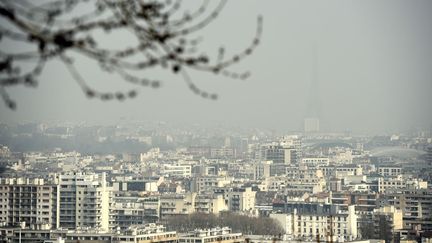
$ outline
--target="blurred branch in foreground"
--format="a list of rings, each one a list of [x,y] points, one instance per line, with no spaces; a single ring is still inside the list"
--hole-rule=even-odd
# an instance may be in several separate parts
[[[125,91],[102,92],[90,86],[76,64],[82,57],[96,62],[103,72],[118,75],[120,79],[133,85],[157,88],[162,85],[159,80],[143,76],[142,72],[149,69],[160,67],[176,74],[180,74],[190,90],[204,98],[217,99],[217,94],[202,90],[192,80],[188,72],[192,70],[219,74],[234,79],[247,79],[249,72],[237,73],[227,69],[251,54],[259,43],[262,30],[262,18],[258,17],[256,34],[250,45],[243,50],[231,56],[226,56],[224,47],[219,48],[217,57],[211,58],[206,52],[199,49],[201,39],[194,36],[216,19],[226,4],[227,0],[217,2],[206,0],[202,1],[202,5],[190,12],[182,6],[182,0],[147,1],[143,0],[46,0],[42,1],[20,0],[5,0],[0,2],[0,42],[23,43],[27,48],[0,48],[0,95],[10,109],[16,109],[16,104],[6,91],[7,87],[21,85],[36,87],[40,76],[47,62],[54,59],[61,61],[88,97],[104,100],[122,100],[136,97],[138,93],[136,88]],[[104,47],[103,42],[107,35],[118,33],[123,35],[126,30],[128,35],[124,42],[116,43],[116,47]]]

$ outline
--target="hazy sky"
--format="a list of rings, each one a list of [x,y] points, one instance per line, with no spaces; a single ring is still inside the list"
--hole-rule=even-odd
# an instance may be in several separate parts
[[[19,87],[8,89],[12,98],[18,102],[18,111],[10,111],[4,105],[0,105],[0,122],[16,122],[34,120],[56,120],[117,122],[121,117],[137,119],[207,123],[211,124],[220,123],[253,127],[273,128],[281,131],[301,130],[310,92],[310,83],[313,78],[314,47],[317,54],[318,64],[316,69],[321,105],[321,125],[323,129],[340,131],[375,132],[391,131],[419,126],[430,127],[432,120],[432,0],[382,0],[339,0],[335,1],[289,0],[234,0],[229,2],[218,19],[200,33],[204,38],[201,49],[212,56],[216,56],[218,46],[225,45],[228,54],[241,50],[251,42],[256,26],[256,18],[260,13],[264,18],[264,32],[262,43],[250,58],[229,69],[241,71],[252,70],[252,76],[244,82],[206,73],[191,72],[192,79],[202,88],[219,94],[220,99],[216,101],[205,100],[193,94],[179,76],[158,70],[143,74],[163,81],[163,87],[157,90],[141,88],[137,98],[123,102],[105,102],[87,99],[61,63],[51,61],[43,73],[38,89]],[[113,77],[102,74],[97,68],[85,68],[83,75],[92,80],[93,87],[103,90],[112,83],[120,83],[121,90],[128,90],[129,86]],[[117,37],[109,40],[113,43],[128,41]],[[184,1],[193,6],[196,1]]]

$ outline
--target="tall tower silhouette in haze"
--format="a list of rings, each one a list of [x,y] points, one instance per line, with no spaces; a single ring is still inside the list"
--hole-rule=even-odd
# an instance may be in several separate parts
[[[319,87],[318,78],[318,55],[316,45],[313,47],[312,60],[312,71],[309,95],[307,103],[307,108],[304,120],[304,133],[315,133],[320,131],[320,113],[321,107]]]

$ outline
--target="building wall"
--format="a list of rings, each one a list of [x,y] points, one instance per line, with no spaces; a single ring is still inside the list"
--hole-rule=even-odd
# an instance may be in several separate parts
[[[57,207],[58,186],[51,184],[44,184],[44,179],[32,179],[34,180],[19,178],[2,178],[0,181],[0,222],[2,222],[6,225],[17,225],[24,222],[27,227],[36,228],[38,225],[43,224],[48,225],[53,228],[56,228],[58,220]]]
[[[303,213],[299,213],[295,208],[293,212],[285,214],[272,214],[269,216],[281,223],[285,230],[285,233],[290,237],[295,239],[312,240],[316,240],[317,236],[322,240],[329,240],[332,234],[334,241],[345,241],[357,239],[357,217],[355,214],[354,206],[350,206],[347,212],[337,214]]]
[[[91,227],[107,230],[109,229],[109,204],[111,188],[108,188],[104,172],[102,175],[93,174],[75,173],[73,172],[59,175],[57,179],[59,183],[60,187],[60,227],[70,228]]]
[[[185,214],[190,214],[194,212],[195,212],[195,203],[197,194],[195,193],[184,193],[186,194],[168,195],[162,195],[160,198],[160,217],[163,218],[170,215]]]
[[[248,187],[244,188],[235,188],[226,192],[226,197],[228,200],[229,210],[232,211],[244,211],[253,210],[255,206],[255,201],[256,193],[254,190],[253,192],[251,187]]]

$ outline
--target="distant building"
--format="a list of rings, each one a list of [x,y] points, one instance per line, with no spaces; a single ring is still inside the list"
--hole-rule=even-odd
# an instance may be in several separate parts
[[[328,166],[329,164],[329,158],[321,157],[306,157],[301,159],[301,163],[308,166]]]
[[[385,206],[378,209],[375,209],[373,213],[373,238],[378,239],[382,239],[388,242],[393,242],[397,230],[403,229],[403,218],[402,211],[397,209],[393,206]]]
[[[160,197],[160,217],[163,218],[170,216],[177,215],[186,215],[195,212],[195,203],[197,195],[196,193],[186,193],[182,194],[162,194]]]
[[[304,121],[304,132],[307,133],[315,133],[320,131],[320,122],[318,118],[305,118]]]
[[[377,170],[378,174],[385,177],[396,177],[402,174],[402,168],[399,166],[379,166]]]
[[[427,154],[426,155],[426,161],[430,167],[431,165],[432,167],[432,145],[431,145],[427,147],[426,150]]]
[[[422,232],[432,231],[432,189],[426,189],[410,190],[406,189],[404,190],[398,190],[388,191],[380,196],[380,205],[384,206],[387,205],[393,206],[397,209],[402,211],[403,217],[403,228],[411,230],[418,234]]]
[[[299,163],[301,158],[301,142],[297,141],[291,141],[291,143],[282,144],[266,144],[261,146],[261,154],[260,158],[264,161],[273,161],[274,164],[292,164]]]
[[[110,206],[110,229],[115,229],[118,227],[122,230],[126,229],[134,225],[141,225],[155,222],[159,219],[160,205],[160,201],[158,197],[115,197],[112,202]]]
[[[135,242],[174,243],[178,243],[178,234],[174,231],[166,231],[164,226],[153,224],[133,226],[121,231],[104,232],[94,229],[84,229],[66,230],[62,229],[54,230],[39,229],[39,230],[15,228],[0,228],[0,242],[15,242],[30,243],[39,242],[74,243],[78,242],[93,243],[128,243]]]
[[[225,200],[223,195],[221,195],[212,193],[210,194],[198,194],[196,198],[194,206],[195,206],[195,212],[201,213],[205,213],[218,214],[223,211],[228,211],[228,206]]]
[[[204,157],[210,157],[211,147],[209,146],[192,146],[188,148],[188,153],[195,157],[199,158]]]
[[[254,179],[258,180],[259,179],[263,179],[271,176],[271,167],[273,163],[273,161],[264,161],[255,165],[255,170]]]
[[[363,170],[361,166],[360,165],[350,164],[346,164],[344,165],[330,166],[326,166],[320,167],[326,177],[334,177],[341,178],[347,175],[361,175],[363,174]]]
[[[132,192],[130,191],[141,192],[154,192],[158,191],[157,181],[143,180],[139,180],[123,178],[125,179],[113,182],[113,191],[127,191]]]
[[[353,192],[344,191],[340,192],[330,192],[330,200],[331,204],[336,206],[342,210],[347,210],[349,205],[355,205],[357,214],[372,214],[373,210],[378,207],[377,197],[378,199],[378,194],[370,192]]]
[[[243,188],[222,188],[218,190],[216,188],[215,193],[217,194],[221,194],[225,197],[225,202],[228,206],[228,210],[231,211],[250,211],[254,209],[255,207],[256,195],[256,191],[253,191],[251,187],[245,187]]]
[[[207,192],[214,191],[212,190],[219,187],[223,187],[231,183],[231,179],[225,176],[201,176],[199,177],[195,177],[194,180],[194,192],[198,192],[209,191]]]
[[[175,177],[191,177],[192,173],[192,166],[190,165],[180,165],[182,164],[176,165],[171,165],[168,164],[164,165],[162,170],[161,172],[164,176]]]
[[[419,189],[427,189],[428,184],[427,182],[417,178],[415,179],[409,179],[403,178],[401,176],[397,177],[381,177],[376,180],[373,182],[374,186],[374,188],[377,188],[377,192],[382,193],[391,190],[410,189],[414,190]]]
[[[293,211],[285,213],[276,213],[270,214],[270,217],[276,219],[282,226],[285,230],[285,234],[290,238],[294,240],[298,239],[301,240],[317,240],[317,238],[324,242],[325,241],[339,242],[350,241],[356,239],[358,235],[357,230],[357,215],[356,217],[354,206],[349,206],[347,212],[342,212],[322,211],[322,212],[306,210],[307,206],[302,209],[298,208],[293,208]]]
[[[234,148],[230,147],[222,147],[220,148],[211,148],[210,151],[210,158],[235,158],[236,156],[236,151]]]
[[[245,238],[243,237],[242,233],[232,233],[230,228],[226,227],[221,228],[205,229],[198,229],[184,234],[180,234],[178,243],[217,243],[221,242],[226,243],[241,243],[245,242]]]

